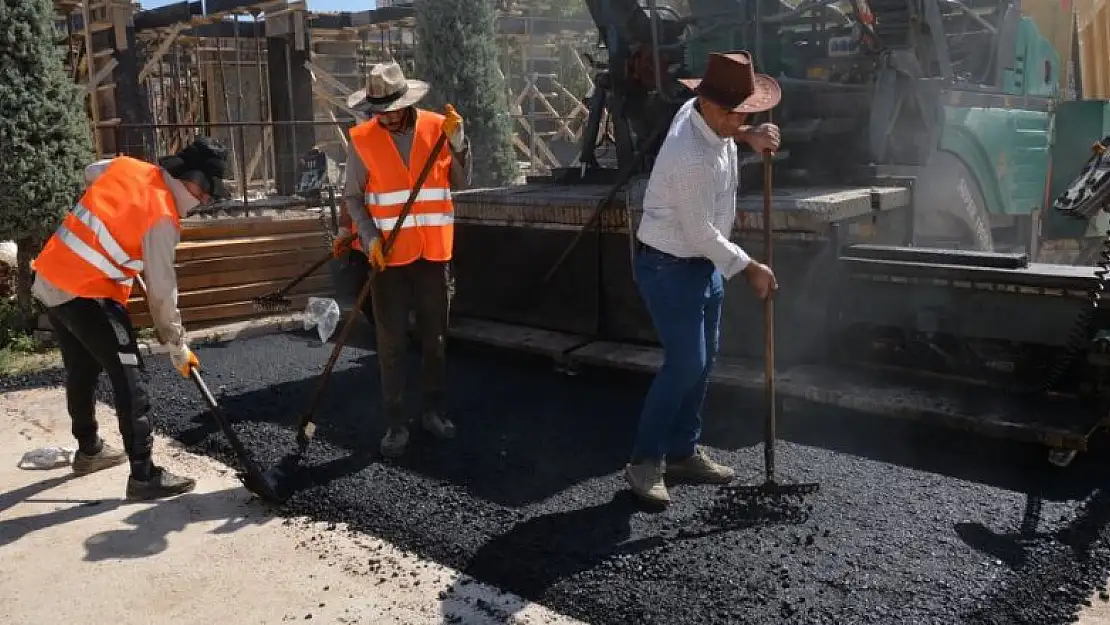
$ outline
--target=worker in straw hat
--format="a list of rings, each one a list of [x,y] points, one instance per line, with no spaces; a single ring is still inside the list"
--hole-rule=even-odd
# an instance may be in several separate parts
[[[36,274],[32,293],[44,304],[65,364],[67,405],[78,446],[72,470],[80,476],[131,461],[126,491],[127,499],[154,499],[190,492],[196,481],[177,476],[152,463],[153,441],[149,398],[139,371],[144,367],[126,306],[135,280],[145,272],[146,299],[158,336],[168,346],[173,365],[184,376],[200,364],[187,343],[178,308],[174,251],[180,235],[180,219],[200,205],[229,196],[225,188],[226,149],[203,136],[177,154],[163,158],[157,165],[123,156],[97,162],[86,168],[87,189],[32,263]],[[112,448],[99,437],[95,413],[95,395],[98,378],[103,370],[111,384],[125,451]]]
[[[772,77],[756,73],[749,52],[711,53],[704,78],[680,81],[695,93],[676,113],[652,170],[644,198],[644,214],[636,236],[635,278],[664,350],[664,361],[646,396],[625,477],[635,494],[652,503],[666,504],[670,498],[663,477],[697,483],[729,483],[735,471],[710,459],[700,445],[701,415],[712,364],[717,352],[725,280],[742,274],[760,298],[767,298],[778,285],[770,268],[751,259],[744,250],[728,239],[735,219],[739,172],[737,142],[745,143],[756,152],[776,151],[780,143],[779,129],[772,124],[747,125],[749,115],[771,110],[781,99],[780,87]]]
[[[463,130],[461,117],[449,106],[446,116],[415,107],[429,91],[428,83],[406,78],[397,62],[377,64],[370,70],[366,86],[348,98],[348,107],[372,117],[351,129],[347,158],[344,209],[350,220],[351,230],[339,234],[334,251],[339,258],[354,235],[352,246],[373,270],[370,309],[362,312],[374,322],[387,430],[379,447],[384,457],[398,457],[405,451],[410,434],[404,406],[407,334],[410,308],[414,310],[422,346],[423,365],[421,427],[439,439],[452,438],[456,429],[446,412],[446,369],[445,342],[453,283],[450,273],[454,235],[451,190],[466,187],[470,180],[470,147]],[[448,135],[448,149],[441,150],[404,224],[396,223],[413,185],[441,134]],[[388,259],[382,255],[383,236],[397,237]]]

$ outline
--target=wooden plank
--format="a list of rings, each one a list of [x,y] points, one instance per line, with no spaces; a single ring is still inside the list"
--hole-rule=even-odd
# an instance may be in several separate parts
[[[186,292],[211,288],[235,286],[266,281],[279,281],[293,278],[306,269],[312,263],[296,263],[265,267],[252,267],[239,270],[203,275],[189,276],[179,279],[179,291]],[[318,275],[328,271],[326,264],[311,275]]]
[[[258,312],[251,301],[241,302],[222,304],[196,308],[185,309],[181,311],[183,322],[187,329],[198,324],[206,322],[235,320],[266,316],[273,313]],[[151,328],[151,318],[148,313],[132,315],[133,325],[138,328]],[[292,310],[302,309],[307,305],[308,295],[300,295],[290,298],[292,302]]]
[[[203,307],[212,305],[247,301],[279,290],[288,284],[288,280],[278,280],[223,287],[210,288],[181,293],[179,297],[179,309],[185,309]],[[332,293],[332,285],[330,276],[322,275],[312,275],[290,290],[292,295],[320,295]],[[128,311],[132,314],[148,313],[149,311],[145,298],[132,298],[128,304]]]
[[[571,350],[587,343],[590,339],[584,336],[469,318],[453,320],[448,334],[455,339],[485,344],[508,349],[515,349],[536,354],[559,357]]]
[[[188,261],[177,264],[176,273],[179,279],[186,276],[205,275],[254,267],[274,266],[284,264],[306,264],[317,261],[326,254],[330,254],[330,250],[295,250],[263,254],[259,254]]]
[[[183,227],[180,241],[186,242],[221,239],[258,237],[291,234],[315,233],[322,238],[324,234],[323,225],[317,216],[306,218],[284,219],[272,219],[268,218],[245,220],[215,220],[197,225]]]
[[[323,251],[330,248],[319,234],[306,233],[244,238],[235,238],[219,240],[183,242],[177,246],[176,255],[177,262],[184,262],[194,260],[232,257],[286,251],[306,250],[310,249]]]

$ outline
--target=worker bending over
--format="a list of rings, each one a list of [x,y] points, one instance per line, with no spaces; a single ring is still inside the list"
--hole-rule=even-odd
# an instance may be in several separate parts
[[[196,481],[175,475],[152,463],[153,437],[148,393],[138,374],[144,367],[126,305],[136,279],[144,271],[147,303],[159,338],[168,346],[174,367],[184,376],[200,364],[188,346],[177,305],[175,250],[180,234],[179,220],[199,205],[227,195],[222,181],[226,166],[225,149],[203,136],[174,156],[165,157],[156,165],[124,156],[95,163],[86,169],[87,189],[31,265],[36,273],[33,295],[44,304],[62,354],[66,375],[66,396],[73,434],[79,443],[72,470],[81,476],[131,461],[126,497],[135,500],[156,499],[192,491]],[[95,393],[99,374],[106,371],[111,384],[125,451],[114,450],[99,437],[95,411]]]
[[[445,343],[453,284],[450,272],[454,238],[454,213],[450,190],[467,187],[470,179],[470,148],[462,128],[462,120],[452,109],[447,116],[414,107],[429,90],[427,82],[406,79],[397,63],[376,64],[370,71],[366,88],[351,95],[347,105],[374,118],[351,128],[343,206],[356,236],[352,247],[365,254],[372,269],[371,308],[362,312],[374,321],[387,430],[379,447],[384,457],[400,457],[409,442],[409,428],[404,406],[408,320],[411,306],[415,313],[423,354],[423,403],[420,425],[437,438],[452,438],[456,429],[446,412],[446,368]],[[400,213],[440,134],[448,134],[448,149],[441,150],[404,224],[398,225]],[[350,239],[342,229],[335,245],[335,256],[342,256]],[[383,236],[396,237],[388,259],[383,257]]]
[[[632,455],[624,474],[635,494],[656,504],[670,501],[663,476],[695,483],[728,483],[734,478],[734,471],[711,460],[700,446],[701,414],[712,366],[717,351],[725,280],[742,273],[761,299],[768,297],[778,285],[770,268],[753,260],[729,238],[735,218],[740,169],[736,141],[743,141],[757,152],[777,150],[780,141],[778,127],[768,123],[754,128],[744,124],[749,114],[771,110],[782,97],[777,83],[768,76],[755,74],[750,53],[711,54],[703,80],[681,80],[698,95],[684,103],[672,121],[653,168],[645,194],[643,217],[637,232],[635,278],[664,350],[664,361],[645,398]]]

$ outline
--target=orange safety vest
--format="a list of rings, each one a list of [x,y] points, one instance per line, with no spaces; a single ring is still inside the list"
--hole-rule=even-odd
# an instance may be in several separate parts
[[[172,194],[158,166],[125,156],[114,158],[103,173],[88,187],[78,203],[68,214],[33,262],[31,267],[52,285],[76,297],[112,299],[125,306],[130,295],[134,279],[143,269],[142,242],[149,229],[162,218],[169,216],[180,231],[180,220]]]
[[[388,236],[397,236],[386,265],[391,266],[405,265],[422,258],[443,263],[452,259],[454,214],[450,186],[451,152],[447,149],[441,150],[401,228],[397,229],[398,219],[418,176],[442,132],[445,116],[418,109],[409,162],[411,167],[406,167],[389,132],[378,124],[376,119],[358,125],[350,131],[351,142],[368,171],[364,200],[365,208],[386,241]],[[361,240],[356,239],[351,247],[362,250]],[[352,232],[357,232],[356,225],[352,223]]]

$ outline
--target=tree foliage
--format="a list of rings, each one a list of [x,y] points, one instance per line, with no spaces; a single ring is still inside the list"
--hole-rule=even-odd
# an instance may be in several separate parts
[[[429,82],[433,88],[423,105],[440,110],[447,103],[452,103],[463,117],[465,131],[470,139],[473,153],[475,186],[492,186],[510,184],[516,177],[515,155],[511,143],[512,133],[505,84],[499,72],[494,6],[489,0],[420,0],[414,4],[416,18],[417,62],[420,78]]]
[[[0,0],[0,161],[0,240],[15,240],[19,247],[17,293],[22,311],[30,311],[30,261],[70,207],[84,185],[83,170],[92,158],[90,129],[81,94],[65,71],[61,47],[55,43],[54,12],[51,0]]]

